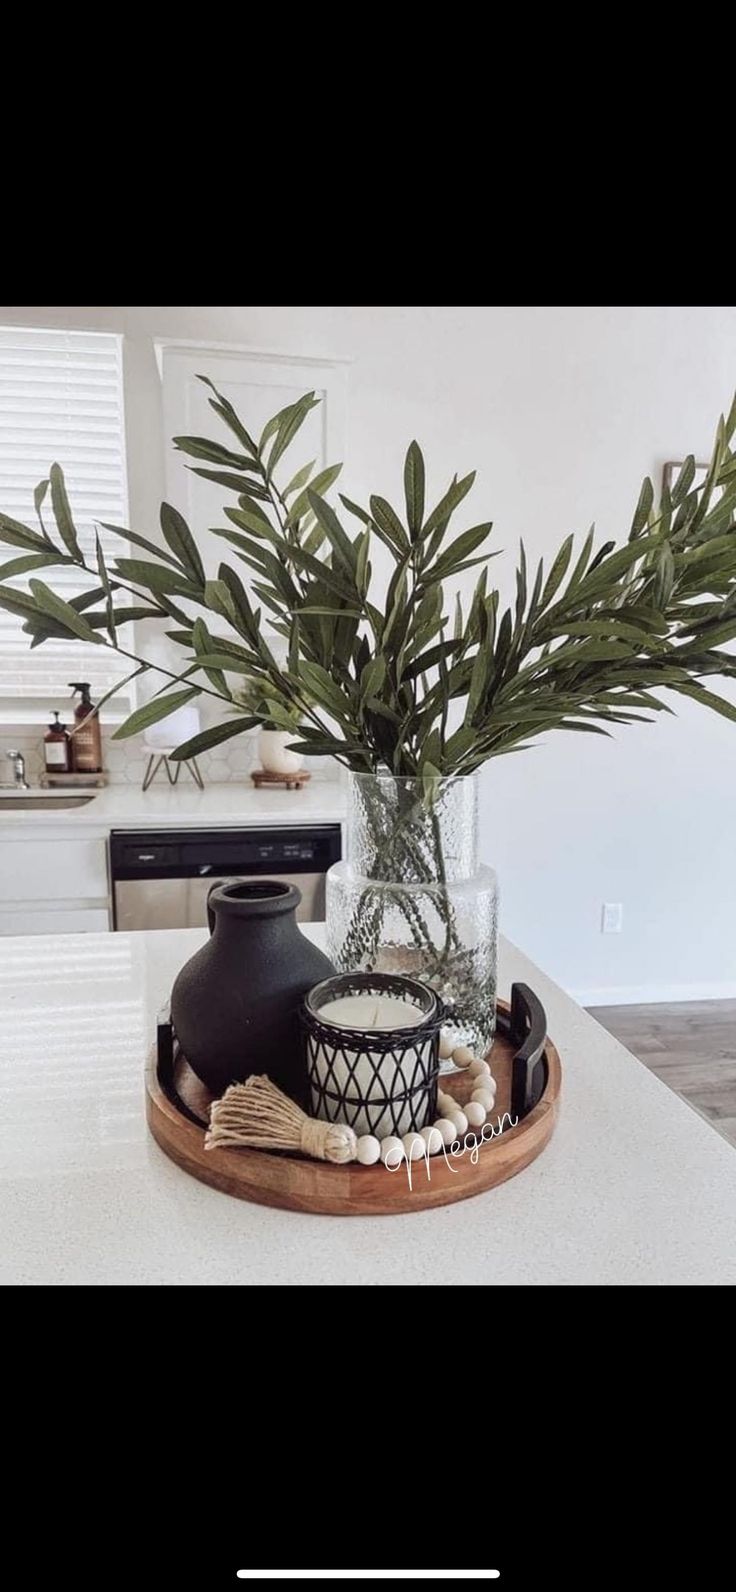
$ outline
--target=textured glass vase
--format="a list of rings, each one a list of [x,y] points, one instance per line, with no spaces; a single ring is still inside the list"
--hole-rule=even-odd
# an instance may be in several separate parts
[[[327,917],[328,955],[340,972],[361,970],[405,974],[431,985],[453,1011],[449,1031],[456,1044],[469,1044],[482,1056],[491,1043],[495,1026],[497,955],[497,878],[492,868],[477,863],[477,782],[475,776],[442,779],[397,777],[387,774],[351,775],[346,859],[332,866],[327,875]]]

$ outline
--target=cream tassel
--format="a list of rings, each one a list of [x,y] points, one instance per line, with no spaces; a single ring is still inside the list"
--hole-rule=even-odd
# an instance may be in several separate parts
[[[325,1122],[309,1117],[265,1075],[249,1077],[244,1083],[231,1085],[220,1100],[213,1102],[210,1109],[210,1126],[205,1139],[205,1148],[251,1147],[266,1150],[286,1150],[299,1151],[307,1156],[340,1164],[356,1160],[358,1140],[353,1129],[345,1124]]]

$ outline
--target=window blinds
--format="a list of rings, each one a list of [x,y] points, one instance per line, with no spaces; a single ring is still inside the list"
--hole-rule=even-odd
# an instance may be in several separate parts
[[[122,339],[115,334],[0,327],[0,510],[37,529],[32,493],[54,462],[61,464],[82,550],[94,567],[96,520],[124,525],[128,522],[122,384]],[[69,699],[68,681],[89,679],[94,701],[126,673],[125,662],[110,651],[80,643],[50,640],[31,651],[19,617],[0,607],[0,698],[33,700],[49,707]],[[39,574],[67,599],[97,584],[74,569],[52,568]],[[121,538],[99,529],[106,558],[124,555],[130,550]],[[57,539],[48,495],[43,510],[49,532]],[[12,559],[18,551],[1,544],[0,564]],[[8,584],[24,588],[28,577],[13,577]]]

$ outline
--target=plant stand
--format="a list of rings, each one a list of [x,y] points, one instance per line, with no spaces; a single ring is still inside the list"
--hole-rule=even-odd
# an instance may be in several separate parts
[[[204,790],[204,783],[195,757],[183,763],[178,761],[173,765],[174,769],[173,774],[170,759],[170,753],[172,749],[158,753],[151,753],[142,784],[142,790],[146,791],[153,781],[159,769],[163,765],[170,785],[175,786],[178,781],[181,768],[186,767],[200,790]]]

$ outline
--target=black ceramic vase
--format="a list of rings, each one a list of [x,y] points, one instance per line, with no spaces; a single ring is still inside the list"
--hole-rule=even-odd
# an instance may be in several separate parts
[[[184,1055],[201,1081],[218,1098],[232,1082],[243,1082],[250,1074],[265,1073],[302,1106],[307,1100],[306,1069],[298,1015],[301,998],[311,987],[334,972],[332,962],[299,931],[294,913],[302,898],[297,887],[265,879],[255,882],[225,881],[213,886],[206,901],[211,939],[184,965],[174,984],[171,999],[172,1022]]]

